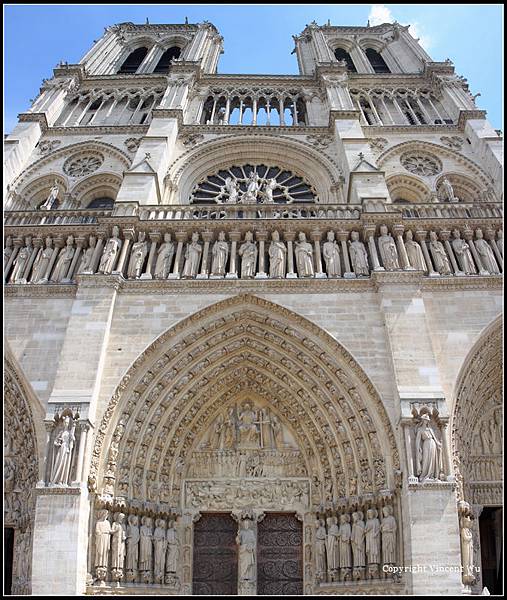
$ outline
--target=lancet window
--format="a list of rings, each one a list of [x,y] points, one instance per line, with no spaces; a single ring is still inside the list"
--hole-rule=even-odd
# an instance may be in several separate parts
[[[126,59],[120,68],[118,73],[123,74],[132,74],[136,73],[139,67],[146,56],[148,49],[144,46],[133,51]]]
[[[345,60],[347,66],[347,70],[356,74],[357,70],[355,66],[349,53],[341,48],[337,48],[334,50],[334,54],[337,60]]]
[[[173,60],[179,58],[181,50],[178,46],[173,46],[166,50],[161,57],[154,70],[153,73],[166,73],[168,70]]]

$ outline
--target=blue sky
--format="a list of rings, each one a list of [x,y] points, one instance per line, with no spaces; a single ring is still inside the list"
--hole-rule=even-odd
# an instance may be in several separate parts
[[[291,35],[300,33],[309,22],[315,19],[319,25],[330,19],[332,25],[366,25],[369,18],[372,25],[387,21],[413,25],[411,31],[418,36],[433,60],[445,60],[448,56],[455,64],[456,72],[467,77],[472,94],[482,93],[476,102],[479,108],[487,110],[489,119],[495,128],[503,129],[503,79],[503,5],[447,5],[443,4],[399,5],[213,5],[4,5],[4,131],[9,132],[16,123],[16,115],[28,109],[31,99],[37,96],[42,79],[51,77],[53,68],[61,59],[75,64],[102,34],[105,26],[122,22],[144,23],[147,17],[151,23],[183,23],[186,16],[191,24],[207,20],[216,26],[224,37],[224,52],[219,61],[219,73],[241,73],[286,74],[297,73],[296,55],[291,55],[294,45]]]

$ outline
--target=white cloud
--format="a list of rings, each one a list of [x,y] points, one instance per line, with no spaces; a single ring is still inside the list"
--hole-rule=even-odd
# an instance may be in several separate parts
[[[368,18],[371,26],[379,25],[385,23],[391,23],[396,20],[389,8],[384,5],[372,5]],[[410,23],[409,32],[414,38],[419,40],[420,44],[427,52],[432,45],[432,40],[430,36],[421,31],[420,25],[416,22],[415,22],[411,24]],[[401,23],[403,25],[407,24]]]

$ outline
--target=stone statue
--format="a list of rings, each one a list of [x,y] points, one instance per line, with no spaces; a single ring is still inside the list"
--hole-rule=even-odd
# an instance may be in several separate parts
[[[169,520],[168,527],[166,535],[167,539],[167,549],[166,568],[166,572],[175,574],[178,569],[180,550],[179,541],[176,529],[174,520]]]
[[[57,180],[54,180],[54,183],[50,190],[48,197],[45,202],[41,205],[39,207],[40,210],[51,210],[55,204],[57,200],[59,192],[59,188]]]
[[[94,564],[96,571],[97,579],[101,581],[103,586],[107,571],[109,560],[109,556],[111,533],[111,525],[108,519],[108,510],[103,509],[98,512],[98,519],[95,528],[95,559]]]
[[[251,528],[251,519],[244,519],[241,527],[236,538],[236,542],[239,546],[238,567],[238,578],[240,582],[240,586],[244,587],[245,592],[252,589],[256,579],[256,537],[254,532]]]
[[[33,267],[32,272],[31,283],[38,283],[42,281],[47,281],[45,275],[47,271],[50,261],[54,251],[52,247],[52,239],[48,236],[45,241],[45,248],[42,248],[39,252]]]
[[[212,257],[211,276],[225,276],[227,262],[229,251],[228,243],[225,240],[225,234],[222,230],[218,235],[218,240],[214,244],[212,248]]]
[[[113,523],[111,527],[111,567],[113,571],[113,579],[120,580],[123,576],[123,571],[126,547],[125,543],[126,541],[126,529],[124,523],[126,515],[120,512],[115,515]],[[115,574],[114,571],[118,571]]]
[[[350,579],[350,573],[352,565],[351,546],[351,531],[350,518],[349,514],[342,514],[340,517],[340,525],[339,529],[340,543],[339,559],[340,565],[340,580],[343,581]]]
[[[471,518],[468,516],[462,516],[460,525],[461,541],[461,549],[463,573],[462,579],[465,585],[470,585],[475,581],[474,570],[474,554],[473,545],[472,522]]]
[[[259,175],[254,171],[252,171],[249,176],[246,192],[242,195],[242,204],[253,204],[257,202],[257,195],[259,191],[260,187],[259,182]]]
[[[234,414],[234,408],[231,407],[228,412],[228,416],[224,423],[223,428],[223,444],[224,448],[229,449],[234,447],[236,443],[236,428]]]
[[[421,483],[427,480],[434,480],[438,479],[441,471],[441,456],[441,443],[437,438],[430,424],[430,416],[425,413],[421,417],[421,421],[417,428],[416,439],[416,473]]]
[[[131,250],[130,259],[127,272],[127,278],[140,278],[145,259],[148,252],[148,244],[145,240],[146,235],[144,231],[140,231],[138,235],[138,241],[134,243]]]
[[[153,534],[154,556],[154,577],[155,583],[163,583],[165,570],[165,556],[167,544],[165,524],[166,526],[165,519],[156,519],[155,524],[155,529]]]
[[[270,244],[268,252],[269,256],[269,272],[270,278],[285,278],[285,270],[287,250],[285,244],[280,241],[280,237],[278,231],[274,230],[271,235],[272,240]]]
[[[185,258],[185,262],[182,274],[182,278],[195,278],[198,273],[200,259],[202,251],[201,245],[199,242],[199,234],[195,231],[192,235],[191,243],[188,243],[186,247]]]
[[[80,273],[91,272],[92,266],[92,261],[95,250],[97,238],[90,234],[88,248],[84,251],[78,271]]]
[[[295,250],[297,269],[299,277],[314,277],[313,254],[313,249],[311,244],[307,242],[305,233],[300,232],[298,238],[300,240],[295,242]]]
[[[241,265],[241,278],[252,278],[255,276],[257,259],[257,246],[255,242],[253,242],[253,234],[249,230],[245,235],[245,242],[240,246],[238,254],[242,258]]]
[[[14,265],[10,279],[10,283],[25,283],[23,275],[28,263],[33,250],[31,237],[25,237],[25,246],[20,249],[14,261]]]
[[[381,524],[382,550],[382,563],[385,565],[389,565],[396,564],[396,539],[397,525],[396,520],[392,513],[392,506],[384,506],[382,510],[383,518]]]
[[[453,229],[453,235],[452,246],[455,253],[461,271],[467,274],[475,274],[477,273],[469,245],[461,238],[459,230]]]
[[[259,447],[260,440],[259,436],[258,421],[257,413],[252,408],[251,403],[247,401],[242,405],[242,409],[238,416],[238,420],[239,442],[241,447]]]
[[[140,536],[139,561],[139,569],[143,574],[143,579],[148,582],[151,578],[152,560],[152,522],[151,517],[143,516],[141,521]]]
[[[316,577],[318,582],[325,581],[326,567],[326,546],[327,538],[325,525],[323,519],[318,519],[316,523],[316,539],[315,543],[316,559]]]
[[[436,271],[442,275],[452,275],[451,265],[443,244],[437,239],[437,234],[431,230],[430,237],[429,248],[433,259]]]
[[[264,198],[263,202],[266,203],[270,203],[268,204],[274,203],[273,194],[273,190],[277,187],[277,183],[276,179],[272,178],[266,182],[264,189]]]
[[[12,245],[13,247],[13,241],[11,236],[6,237],[6,244],[5,246],[3,255],[4,259],[4,270],[12,254],[13,250]]]
[[[492,274],[499,274],[500,272],[493,251],[491,247],[486,240],[483,239],[483,234],[481,229],[476,229],[476,240],[475,245],[477,252],[479,255],[483,266],[485,270]]]
[[[342,276],[341,275],[340,256],[337,242],[335,240],[335,235],[333,231],[329,231],[327,234],[327,241],[323,245],[323,254],[326,265],[326,269],[328,277],[333,278]]]
[[[400,269],[398,258],[398,254],[395,241],[389,233],[386,225],[380,225],[380,235],[378,239],[379,250],[384,268],[391,271]]]
[[[112,231],[112,237],[107,241],[99,265],[98,272],[106,275],[111,274],[115,266],[122,246],[122,242],[119,237],[119,229],[117,226],[113,226]]]
[[[227,203],[234,204],[238,202],[238,188],[236,179],[230,178],[232,177],[227,177],[225,181],[225,187],[228,193]]]
[[[351,241],[349,241],[349,250],[352,267],[357,277],[364,276],[369,276],[368,256],[364,244],[359,241],[359,233],[355,231],[351,231]]]
[[[66,246],[60,252],[51,276],[51,282],[60,282],[65,279],[69,271],[70,265],[75,252],[73,245],[74,243],[74,239],[72,235],[67,237]]]
[[[330,577],[330,580],[334,581],[339,567],[339,528],[337,524],[337,517],[327,517],[327,538],[326,542],[327,558],[327,566]]]
[[[358,580],[362,578],[363,573],[362,572],[365,566],[365,524],[363,520],[363,514],[360,510],[352,514],[352,520],[351,545],[352,549],[354,570],[353,577],[354,580]]]
[[[442,182],[442,188],[441,186],[444,201],[451,202],[458,202],[459,200],[456,196],[455,198],[454,191],[452,185],[447,178],[444,177],[443,181]]]
[[[68,413],[62,419],[63,427],[54,440],[53,445],[53,458],[50,479],[50,483],[60,485],[68,485],[69,481],[70,472],[72,464],[73,452],[75,441],[75,422]]]
[[[497,233],[497,239],[496,243],[500,253],[502,256],[503,258],[503,230],[499,230]]]
[[[127,579],[134,581],[137,576],[139,553],[140,532],[138,524],[138,515],[129,515],[128,520],[126,543],[127,550],[126,551],[126,561]]]
[[[374,578],[377,573],[380,560],[380,523],[378,517],[377,518],[378,513],[376,509],[369,509],[367,512],[367,518],[365,526],[366,555],[368,566],[368,574],[367,578]]]
[[[155,279],[167,279],[169,274],[174,253],[174,245],[171,240],[171,233],[164,233],[164,241],[159,248],[154,273]]]
[[[427,272],[428,270],[420,244],[413,240],[413,234],[411,230],[407,230],[405,234],[405,246],[410,265],[412,267],[416,270]]]

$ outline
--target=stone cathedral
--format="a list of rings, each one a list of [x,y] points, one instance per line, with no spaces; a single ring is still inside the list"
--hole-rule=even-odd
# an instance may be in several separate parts
[[[291,595],[416,594],[502,593],[502,282],[503,262],[501,134],[493,128],[450,59],[435,63],[404,26],[395,23],[366,27],[309,24],[294,40],[299,75],[222,75],[217,71],[224,40],[212,23],[111,25],[78,64],[59,63],[5,140],[4,237],[5,362],[4,367],[4,519],[6,592],[13,594]]]

